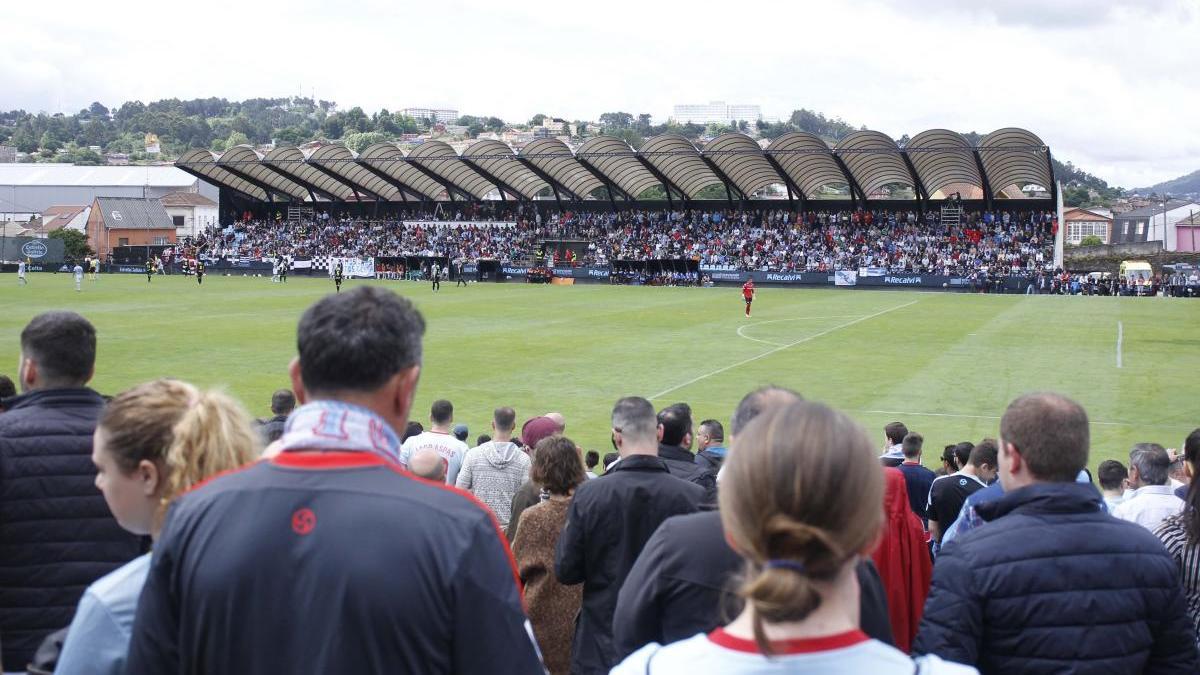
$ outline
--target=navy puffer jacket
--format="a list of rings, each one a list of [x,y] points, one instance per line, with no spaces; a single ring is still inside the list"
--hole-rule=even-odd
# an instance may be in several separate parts
[[[143,552],[142,539],[124,531],[113,518],[100,491],[94,485],[96,471],[91,460],[92,436],[105,401],[89,388],[38,391],[5,400],[7,411],[0,414],[0,626],[5,670],[24,670],[42,640],[50,633],[68,626],[85,587]]]
[[[940,553],[914,651],[977,667],[982,673],[1200,673],[1196,645],[1190,631],[1177,567],[1154,535],[1138,525],[1113,518],[1100,510],[1100,494],[1089,484],[1047,483],[1032,485],[1006,494],[1001,500],[977,506],[977,512],[987,523],[951,543]]]

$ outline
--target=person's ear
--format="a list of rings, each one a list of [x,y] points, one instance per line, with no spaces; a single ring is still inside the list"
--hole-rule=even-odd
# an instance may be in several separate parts
[[[37,378],[37,363],[32,359],[27,357],[23,357],[22,362],[23,367],[19,369],[20,378],[23,392],[34,388]]]
[[[162,483],[162,476],[157,465],[149,460],[141,460],[135,470],[134,475],[141,483],[144,497],[153,497],[159,494],[164,486]]]
[[[664,434],[664,428],[662,424],[658,424],[656,432],[657,439],[660,443],[662,441]]]
[[[298,357],[294,357],[289,364],[289,374],[292,385],[292,389],[298,405],[305,405],[308,401],[308,393],[304,385],[301,375],[300,361]]]
[[[396,417],[402,420],[407,420],[413,403],[415,399],[415,394],[420,372],[420,365],[415,365],[396,374],[393,378],[395,386],[393,403]]]

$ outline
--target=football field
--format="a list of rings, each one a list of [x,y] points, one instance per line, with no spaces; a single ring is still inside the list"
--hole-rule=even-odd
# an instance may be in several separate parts
[[[737,401],[749,390],[768,383],[786,386],[851,413],[882,446],[884,424],[898,419],[925,436],[925,464],[933,467],[944,444],[995,436],[1005,404],[1022,392],[1049,388],[1074,397],[1086,407],[1092,423],[1092,467],[1108,457],[1126,461],[1131,444],[1147,440],[1176,448],[1200,421],[1200,302],[1184,299],[1028,296],[760,287],[752,318],[745,319],[739,288],[654,288],[583,285],[472,284],[464,289],[447,282],[436,295],[425,282],[347,281],[347,287],[374,282],[411,298],[426,316],[425,358],[413,418],[426,425],[430,401],[444,397],[454,402],[456,421],[468,424],[472,438],[487,431],[493,407],[513,405],[520,420],[553,410],[567,415],[567,435],[588,450],[610,451],[608,417],[613,401],[628,394],[650,397],[658,408],[682,400],[692,405],[696,422],[713,417],[726,424]],[[271,391],[288,385],[286,367],[295,352],[295,325],[304,308],[334,288],[327,278],[291,278],[285,286],[265,278],[208,276],[200,288],[191,277],[107,275],[76,293],[70,275],[32,274],[29,286],[19,288],[14,274],[0,275],[0,372],[16,379],[20,330],[33,315],[48,309],[72,309],[91,319],[100,333],[95,389],[110,395],[141,381],[166,376],[228,389],[257,417],[267,417]]]

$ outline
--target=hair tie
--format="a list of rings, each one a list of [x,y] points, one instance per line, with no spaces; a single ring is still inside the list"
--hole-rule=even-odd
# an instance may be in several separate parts
[[[798,561],[785,559],[772,559],[767,561],[764,565],[765,569],[788,569],[803,574],[806,570],[804,564]]]

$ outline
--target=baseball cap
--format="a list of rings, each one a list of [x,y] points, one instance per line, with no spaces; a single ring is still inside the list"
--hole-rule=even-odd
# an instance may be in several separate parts
[[[452,430],[454,436],[461,441],[465,441],[469,434],[468,425],[460,423],[454,426]]]
[[[558,424],[553,420],[544,416],[538,416],[530,419],[523,424],[521,431],[521,438],[523,443],[526,447],[533,448],[541,440],[558,432]]]

